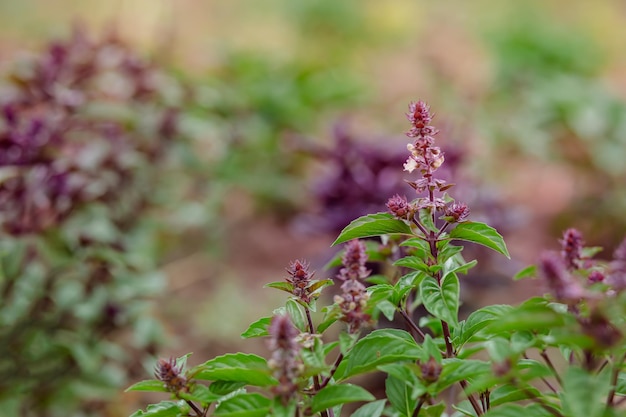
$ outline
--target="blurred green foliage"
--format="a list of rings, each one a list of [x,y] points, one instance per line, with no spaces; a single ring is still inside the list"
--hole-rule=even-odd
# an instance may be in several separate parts
[[[293,60],[284,62],[255,54],[234,52],[226,55],[220,65],[205,78],[197,83],[197,100],[190,110],[195,116],[195,121],[200,124],[212,123],[217,129],[216,136],[220,142],[221,154],[210,169],[213,179],[225,188],[237,188],[252,196],[258,207],[284,214],[291,211],[303,195],[301,182],[305,164],[303,156],[298,154],[299,138],[312,130],[340,108],[353,104],[360,96],[360,83],[350,73],[337,68]],[[204,128],[198,127],[197,132],[203,132]]]
[[[600,79],[610,58],[601,46],[586,30],[560,22],[554,22],[535,9],[525,12],[489,33],[489,42],[496,66],[495,82],[482,109],[486,130],[497,140],[492,144],[503,153],[521,151],[524,155],[567,167],[579,177],[576,198],[567,209],[553,220],[554,232],[576,223],[594,240],[614,244],[622,237],[614,232],[616,223],[623,229],[626,223],[620,214],[626,207],[626,197],[621,186],[626,170],[623,160],[626,155],[626,103],[622,98],[610,91],[610,87]]]

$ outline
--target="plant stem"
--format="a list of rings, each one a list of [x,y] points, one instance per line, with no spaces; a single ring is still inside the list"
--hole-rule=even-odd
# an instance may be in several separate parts
[[[535,394],[524,387],[522,387],[516,382],[513,383],[523,392],[527,395],[529,399],[539,405],[547,411],[556,417],[565,417],[558,410],[551,405],[547,403],[541,398],[536,396]]]
[[[467,386],[467,382],[464,380],[460,380],[460,384],[464,391],[474,410],[478,416],[482,415],[483,411],[480,406],[473,394],[470,394],[466,392]]]
[[[426,394],[425,394],[421,396],[417,405],[412,415],[412,417],[418,417],[419,415],[420,410],[428,398],[429,396]]]
[[[308,323],[309,331],[310,334],[314,334],[315,330],[310,311],[309,307],[305,307],[305,311]],[[321,388],[319,377],[319,375],[314,375],[313,380],[315,392],[320,392]],[[334,417],[332,410],[330,410],[330,415],[327,409],[321,412],[321,417]]]
[[[607,397],[607,401],[606,403],[608,407],[613,405],[616,392],[616,387],[621,367],[623,363],[626,358],[626,354],[622,355],[622,356],[620,361],[615,364],[611,378],[611,389]]]
[[[186,403],[193,409],[197,416],[198,417],[202,417],[206,414],[198,408],[193,402],[189,400],[185,400]]]
[[[423,332],[403,308],[398,308],[398,310],[410,328],[421,337],[422,341],[425,339],[425,335]]]
[[[329,376],[323,380],[320,386],[320,389],[324,388],[330,381],[331,380],[339,365],[342,361],[344,357],[343,354],[340,353],[337,358],[331,369]]]
[[[539,353],[553,373],[555,377],[559,384],[560,385],[562,386],[562,380],[551,360],[545,350],[543,350]],[[556,392],[553,388],[552,391]]]
[[[444,339],[446,347],[446,358],[450,358],[454,356],[454,353],[452,345],[450,341],[451,336],[449,326],[447,322],[443,320],[441,320],[442,327]]]
[[[553,393],[558,393],[556,389],[546,378],[542,377],[540,377],[540,378]],[[525,359],[529,359],[527,355],[525,354],[523,355]],[[551,368],[553,373],[555,373],[555,370]],[[557,378],[558,380],[558,375]]]

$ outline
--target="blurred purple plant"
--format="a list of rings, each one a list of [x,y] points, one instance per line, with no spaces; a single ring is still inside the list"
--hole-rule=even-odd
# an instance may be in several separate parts
[[[55,401],[63,401],[64,416],[76,408],[88,413],[103,397],[106,390],[124,384],[124,378],[141,369],[141,359],[154,352],[160,337],[155,319],[150,321],[143,299],[161,289],[155,270],[158,252],[143,242],[155,241],[165,226],[155,224],[158,209],[166,203],[169,188],[163,181],[178,165],[174,153],[183,138],[177,128],[179,107],[184,99],[184,88],[175,79],[144,59],[112,33],[98,41],[90,39],[83,30],[76,29],[69,40],[51,43],[42,53],[26,57],[5,79],[0,88],[0,235],[0,268],[4,279],[0,286],[4,301],[0,307],[0,393],[0,407],[4,398],[10,398],[19,410],[14,415],[54,415]],[[101,390],[89,401],[82,400],[79,381]],[[118,343],[133,356],[111,355],[110,349]],[[136,333],[141,325],[145,334],[133,341],[122,335],[128,332]],[[93,370],[110,369],[97,377]],[[38,339],[36,352],[30,347]]]
[[[100,42],[91,41],[82,30],[75,30],[69,42],[53,42],[44,52],[27,62],[9,77],[10,81],[0,99],[2,110],[0,118],[0,224],[7,233],[17,235],[40,232],[60,223],[81,204],[97,201],[116,205],[122,193],[137,182],[137,169],[155,163],[163,154],[176,130],[176,110],[165,103],[163,84],[171,82],[156,68],[140,58],[112,34]],[[132,106],[149,106],[155,115],[151,124],[134,119]],[[150,193],[145,193],[129,211],[139,208]]]

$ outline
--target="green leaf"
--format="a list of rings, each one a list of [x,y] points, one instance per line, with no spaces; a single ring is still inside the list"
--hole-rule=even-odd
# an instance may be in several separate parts
[[[301,305],[293,300],[291,299],[286,302],[286,310],[294,326],[302,332],[308,332],[308,326],[304,311]]]
[[[425,414],[426,417],[441,417],[443,414],[446,408],[446,404],[444,402],[440,402],[440,403],[429,406],[424,406],[421,411]]]
[[[447,358],[442,361],[443,368],[438,381],[436,383],[437,393],[457,382],[464,380],[473,379],[492,374],[492,369],[490,363],[484,361],[469,359]]]
[[[379,366],[378,369],[392,377],[410,386],[410,395],[412,398],[416,398],[427,392],[427,390],[423,383],[418,379],[417,375],[421,374],[421,368],[414,363],[392,363]]]
[[[319,290],[321,291],[321,289],[325,287],[334,285],[333,281],[329,279],[315,281],[306,288],[308,289],[310,293],[314,293]]]
[[[385,390],[387,398],[394,409],[399,412],[401,416],[410,417],[417,404],[417,399],[412,397],[412,389],[408,383],[405,380],[397,378],[389,374],[385,383]]]
[[[188,393],[183,392],[178,394],[181,398],[186,400],[199,402],[205,404],[209,404],[216,401],[220,400],[223,396],[213,393],[207,386],[200,384],[194,384],[192,390]]]
[[[221,402],[215,410],[214,415],[220,417],[264,417],[269,414],[271,401],[259,394],[255,393],[246,393],[244,394],[240,394]]]
[[[134,384],[130,387],[125,390],[125,392],[134,391],[142,391],[163,392],[168,392],[165,385],[162,381],[156,380],[145,380]]]
[[[415,360],[420,357],[421,349],[410,334],[406,331],[395,329],[380,329],[372,332],[357,342],[353,349],[346,356],[335,374],[335,379],[340,380],[345,379],[355,375],[375,370],[378,365],[405,360]]]
[[[152,404],[147,407],[145,411],[139,410],[131,415],[130,417],[177,417],[187,415],[189,407],[182,401],[177,402],[167,401],[163,401],[157,404]]]
[[[311,409],[314,414],[341,404],[360,401],[371,401],[375,400],[375,397],[365,389],[357,385],[347,384],[342,384],[338,385],[331,385],[324,388],[316,394],[311,403]]]
[[[504,315],[500,316],[498,320],[494,320],[484,329],[492,335],[518,331],[536,331],[540,329],[543,332],[547,332],[551,329],[563,326],[565,322],[564,313],[562,314],[555,311],[547,305],[543,304],[532,304],[528,303],[513,308]]]
[[[271,417],[293,417],[297,415],[296,409],[297,405],[295,401],[289,401],[286,405],[282,403],[282,399],[280,396],[276,396],[272,402],[270,413]]]
[[[368,303],[368,307],[374,308],[383,313],[388,320],[393,320],[396,308],[394,297],[396,291],[393,285],[385,283],[372,286],[370,286],[367,290],[370,296]]]
[[[569,417],[602,417],[606,406],[605,400],[611,387],[609,371],[602,372],[598,375],[593,375],[581,368],[572,366],[568,368],[563,377],[563,390],[561,394],[563,409],[563,414]]]
[[[424,306],[428,312],[439,319],[452,324],[458,324],[459,293],[460,289],[458,279],[454,273],[450,273],[444,281],[443,279],[440,287],[434,277],[428,276],[423,279],[419,285],[420,293]]]
[[[432,213],[432,208],[423,208],[425,209],[420,209],[418,214],[420,223],[429,231],[437,231],[437,229],[434,223]]]
[[[241,336],[243,338],[249,338],[265,336],[269,335],[268,330],[271,323],[272,317],[263,317],[250,325],[247,330],[242,333]]]
[[[349,352],[358,340],[359,334],[352,334],[345,331],[339,332],[339,341],[340,351],[344,356]]]
[[[510,259],[510,257],[504,241],[501,235],[492,227],[480,222],[464,222],[458,224],[450,233],[449,238],[455,240],[459,240],[473,242],[485,246],[498,252]]]
[[[323,309],[325,314],[323,320],[317,327],[317,332],[321,334],[333,324],[341,317],[341,310],[337,304],[334,304]]]
[[[490,393],[490,406],[495,407],[506,403],[517,402],[530,398],[541,396],[541,392],[534,387],[530,386],[523,389],[510,385],[502,385]]]
[[[219,356],[200,365],[189,372],[195,379],[218,381],[216,380],[239,382],[244,382],[247,384],[257,386],[264,386],[275,385],[276,381],[271,375],[265,359],[257,355],[240,353]]]
[[[212,393],[223,396],[230,394],[238,390],[246,385],[246,382],[234,381],[222,381],[218,380],[213,382],[209,385],[209,389]]]
[[[492,305],[480,309],[473,312],[458,329],[453,340],[458,350],[461,347],[466,343],[473,340],[474,337],[478,335],[480,331],[491,323],[510,312],[514,308],[508,305]]]
[[[380,417],[382,414],[385,406],[386,400],[379,400],[364,405],[355,411],[350,417]]]
[[[377,236],[389,234],[400,234],[411,235],[412,231],[409,225],[405,222],[395,218],[390,213],[377,213],[363,216],[353,221],[347,226],[342,231],[338,237],[331,246],[333,246],[355,239],[359,238]]]
[[[424,272],[429,273],[430,271],[430,266],[426,264],[422,258],[415,256],[407,256],[396,261],[392,264],[395,266],[405,267]]]
[[[445,262],[449,259],[459,254],[463,251],[464,247],[460,246],[452,245],[449,240],[443,240],[439,242],[440,249],[439,247],[438,258],[439,262]]]
[[[273,282],[265,284],[263,288],[272,288],[280,290],[288,293],[293,294],[293,284],[290,283],[285,281],[276,281],[278,282]]]
[[[400,244],[400,246],[407,246],[413,248],[412,252],[412,256],[415,256],[421,259],[427,259],[432,256],[430,251],[430,247],[428,242],[421,238],[416,237],[414,238],[407,239]]]
[[[537,275],[537,266],[535,265],[531,265],[524,268],[518,272],[513,276],[513,280],[517,281],[522,279],[529,278],[535,278]]]
[[[441,351],[439,347],[433,338],[428,334],[426,334],[422,346],[423,350],[424,350],[422,358],[423,361],[428,361],[432,356],[435,360],[440,365],[443,358]]]
[[[554,415],[537,404],[531,404],[527,406],[523,406],[516,404],[506,404],[502,406],[492,408],[486,413],[482,415],[485,417],[552,417]]]

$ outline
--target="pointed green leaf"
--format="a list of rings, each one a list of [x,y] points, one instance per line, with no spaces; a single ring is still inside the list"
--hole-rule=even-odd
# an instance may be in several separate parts
[[[295,401],[291,401],[284,405],[281,396],[276,396],[272,402],[270,413],[271,417],[293,417],[298,415],[297,410],[296,412],[297,407],[297,403]]]
[[[311,403],[312,412],[315,413],[343,404],[351,402],[364,401],[371,401],[375,400],[375,397],[365,389],[357,385],[347,384],[342,384],[338,385],[331,385],[324,388],[316,394]]]
[[[439,319],[452,324],[458,323],[459,292],[460,290],[458,278],[454,273],[447,275],[446,280],[442,280],[441,288],[434,277],[428,276],[422,280],[419,286],[420,290],[420,294],[424,305],[428,312]]]
[[[271,375],[265,359],[257,355],[240,353],[219,356],[205,363],[194,368],[190,373],[196,379],[217,381],[218,380],[227,381],[244,382],[247,384],[257,386],[264,386],[275,385],[276,381]]]
[[[400,242],[400,246],[408,246],[412,248],[411,255],[417,257],[421,259],[426,259],[431,257],[430,247],[428,242],[421,238],[416,237],[412,238],[406,240],[401,243]]]
[[[247,384],[245,382],[233,381],[218,381],[220,380],[212,382],[209,386],[209,389],[212,393],[223,396],[230,394],[238,390]]]
[[[321,334],[329,327],[338,320],[341,315],[341,310],[337,304],[333,304],[333,305],[326,307],[324,312],[325,314],[323,320],[317,327],[317,332]]]
[[[442,361],[443,368],[438,381],[436,383],[437,393],[462,380],[473,379],[488,375],[492,375],[493,373],[490,363],[484,361],[469,359],[447,358]]]
[[[461,347],[466,343],[474,338],[483,328],[487,327],[490,323],[499,319],[499,318],[513,310],[513,307],[506,305],[491,305],[475,311],[464,321],[463,325],[458,327],[458,329],[455,333],[453,340],[457,349]]]
[[[386,400],[379,400],[364,405],[355,411],[350,417],[379,417],[382,415],[385,405]]]
[[[243,338],[250,338],[264,336],[268,336],[268,328],[271,323],[272,317],[264,317],[249,325],[247,330],[242,333],[241,336]]]
[[[606,407],[606,398],[611,387],[610,376],[610,372],[602,372],[597,375],[593,375],[581,368],[572,366],[567,369],[563,378],[563,391],[561,395],[563,406],[563,414],[572,417],[602,417]]]
[[[440,246],[438,254],[438,260],[442,263],[462,252],[464,248],[463,246],[452,245],[449,240],[440,241],[438,246]]]
[[[271,401],[259,394],[255,393],[247,393],[243,394],[237,395],[220,403],[216,409],[213,415],[219,417],[264,417],[269,414]]]
[[[139,410],[131,415],[130,417],[179,417],[188,414],[189,406],[182,401],[177,402],[167,401],[163,401],[157,404],[152,404],[147,407],[145,411]]]
[[[475,260],[465,263],[459,263],[453,258],[449,258],[444,264],[442,276],[442,280],[445,281],[449,274],[455,274],[459,273],[463,274],[467,274],[468,270],[474,267],[478,262]]]
[[[429,231],[433,231],[437,232],[437,229],[434,223],[433,217],[432,214],[432,209],[430,208],[424,208],[419,210],[419,215],[418,213],[420,223],[421,223],[424,228]]]
[[[485,417],[553,417],[553,414],[543,408],[538,404],[530,404],[526,406],[522,406],[517,404],[504,404],[506,405],[491,408],[488,412],[483,415]]]
[[[316,291],[325,287],[334,285],[333,281],[329,279],[325,279],[327,280],[322,280],[313,282],[313,283],[306,288],[310,291],[309,292],[313,293]]]
[[[514,402],[518,402],[529,398],[540,397],[541,393],[536,388],[531,386],[522,388],[510,385],[503,385],[491,392],[490,399],[490,406],[495,407],[507,403]]]
[[[450,232],[449,239],[473,242],[485,246],[502,254],[509,258],[510,258],[507,248],[502,236],[492,227],[480,222],[464,222],[456,225],[456,227]]]
[[[331,246],[335,245],[359,238],[377,236],[389,234],[400,234],[411,235],[412,231],[409,225],[405,222],[395,218],[390,213],[377,213],[363,216],[353,221],[347,226],[342,231],[338,237]]]
[[[422,408],[423,414],[427,417],[440,417],[443,415],[446,408],[446,404],[444,402],[440,402],[440,403],[429,406],[425,406]]]
[[[423,259],[416,256],[408,256],[402,258],[398,260],[393,263],[394,266],[398,266],[405,267],[424,272],[430,272],[430,268]]]
[[[182,399],[197,402],[204,404],[209,404],[216,401],[220,400],[223,396],[213,393],[207,386],[200,384],[194,384],[190,392],[186,393],[184,392],[178,394]]]
[[[305,313],[303,309],[300,304],[295,301],[291,299],[286,302],[286,310],[294,326],[302,332],[308,332],[308,325],[306,320]]]
[[[389,374],[385,382],[385,389],[386,395],[390,403],[395,410],[400,413],[401,416],[408,417],[412,416],[417,403],[417,398],[413,398],[411,386],[405,380],[397,378]]]
[[[293,284],[290,283],[285,281],[278,281],[276,282],[272,282],[264,285],[264,288],[272,288],[287,292],[288,293],[293,294]]]
[[[377,366],[384,364],[405,360],[415,360],[420,357],[421,349],[410,334],[406,331],[395,329],[380,329],[372,332],[357,342],[350,352],[346,356],[335,374],[335,379],[340,380],[345,379],[355,375],[375,370]]]
[[[156,380],[145,380],[134,384],[125,390],[125,392],[134,391],[142,391],[163,392],[167,392],[165,385],[162,381]]]
[[[536,265],[531,265],[524,268],[518,272],[513,276],[513,280],[517,281],[526,278],[535,278],[537,275],[537,269]]]

